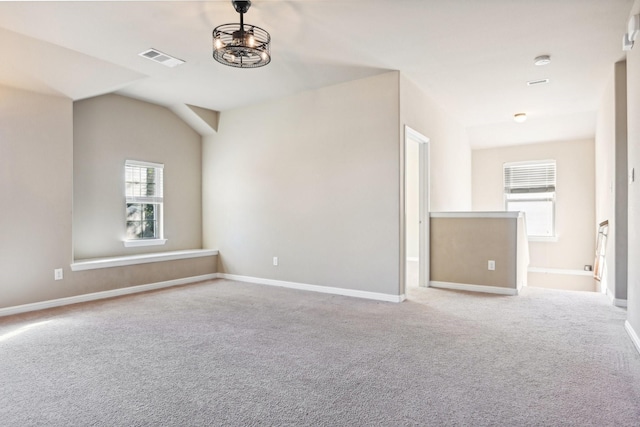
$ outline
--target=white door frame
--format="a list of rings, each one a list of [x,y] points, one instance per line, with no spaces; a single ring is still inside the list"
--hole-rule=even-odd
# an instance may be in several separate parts
[[[430,139],[405,124],[404,130],[403,189],[402,217],[401,252],[401,258],[403,271],[402,278],[402,286],[401,293],[406,295],[406,282],[407,278],[406,269],[406,238],[407,228],[406,224],[407,208],[407,199],[406,195],[407,183],[407,160],[406,155],[407,151],[407,147],[410,142],[417,142],[419,150],[419,245],[419,286],[424,287],[428,286],[429,282],[429,230],[429,190],[430,185],[429,172],[429,161],[430,157],[429,148]]]

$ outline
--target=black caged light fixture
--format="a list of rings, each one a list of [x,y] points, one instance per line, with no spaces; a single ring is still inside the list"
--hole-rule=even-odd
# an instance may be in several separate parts
[[[248,24],[244,24],[243,16],[249,9],[251,5],[251,1],[238,1],[234,0],[232,3],[235,9],[240,15],[240,24],[223,24],[213,29],[213,58],[217,61],[228,66],[240,68],[257,68],[267,65],[271,60],[270,47],[271,37],[267,31],[259,27]]]

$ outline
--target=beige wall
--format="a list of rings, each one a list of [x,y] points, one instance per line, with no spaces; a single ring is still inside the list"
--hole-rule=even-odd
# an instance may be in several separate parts
[[[232,274],[398,295],[399,289],[399,163],[398,72],[391,73],[302,93],[269,103],[221,113],[218,135],[206,138],[203,153],[204,242],[206,247],[220,250],[221,271]],[[272,266],[273,256],[279,257],[279,267]]]
[[[637,120],[640,116],[640,43],[636,40],[636,45],[627,55],[627,91],[628,113],[628,166],[636,171],[636,181],[629,185],[628,215],[629,237],[628,292],[627,296],[628,302],[628,321],[638,335],[640,332],[640,261],[640,212],[640,120]],[[635,1],[631,14],[640,14],[640,0]]]
[[[65,267],[67,273],[71,258],[72,150],[72,103],[70,99],[41,95],[30,92],[0,86],[0,199],[3,205],[0,214],[0,306],[10,306],[30,301],[34,297],[40,300],[54,298],[61,289],[53,279],[53,269]]]
[[[203,150],[204,247],[220,249],[221,271],[231,274],[391,294],[399,294],[404,261],[400,262],[402,203],[403,125],[408,124],[432,139],[432,164],[450,161],[464,169],[456,179],[447,179],[454,175],[448,168],[437,166],[431,172],[436,205],[444,209],[463,209],[470,204],[470,182],[464,160],[471,157],[464,130],[422,93],[413,93],[397,71],[303,93],[265,104],[221,113],[218,135],[206,138]],[[273,256],[279,257],[279,267],[272,266]]]
[[[434,212],[445,211],[471,211],[471,150],[465,129],[455,120],[454,116],[446,111],[413,83],[401,73],[400,84],[400,122],[401,126],[407,125],[429,138],[430,211]]]
[[[209,275],[216,272],[217,255],[210,256],[125,266],[73,272],[69,280],[72,285],[67,285],[70,289],[70,295],[78,295],[111,290],[135,286],[169,281],[193,277]]]
[[[585,140],[526,145],[477,150],[473,150],[473,211],[504,211],[502,167],[505,162],[533,160],[555,159],[557,163],[556,222],[557,242],[538,242],[530,241],[530,267],[578,270],[583,270],[584,265],[593,265],[594,261],[596,224],[595,215],[595,179],[594,140]],[[529,276],[529,286],[536,286],[536,276]],[[586,290],[595,290],[595,284],[590,281]],[[570,275],[565,277],[567,281],[572,280]]]
[[[164,107],[117,95],[105,95],[74,103],[74,141],[73,145],[74,177],[74,207],[73,222],[75,259],[80,259],[186,249],[202,248],[201,186],[201,137],[175,114]],[[124,166],[125,160],[138,160],[164,164],[164,237],[169,240],[162,246],[125,248],[123,244],[125,233]]]
[[[125,287],[216,273],[216,256],[79,272],[71,272],[70,265],[73,260],[72,246],[73,142],[73,107],[71,99],[43,95],[0,86],[0,198],[4,201],[0,216],[0,308],[9,307]],[[64,280],[54,281],[55,268],[63,268]],[[106,111],[103,122],[118,115],[112,111]],[[112,127],[119,127],[118,134],[123,131],[116,120],[111,123]],[[96,126],[95,132],[106,131]],[[110,144],[103,147],[108,151]]]
[[[453,218],[431,217],[431,250],[430,255],[431,263],[430,280],[434,281],[511,288],[516,289],[517,247],[517,218]],[[495,260],[496,270],[488,270],[488,260]]]
[[[597,160],[595,164],[596,224],[608,219],[610,228],[602,284],[613,292],[615,288],[615,207],[615,175],[616,171],[615,162],[615,86],[614,70],[612,66],[609,79],[598,111],[595,141],[595,156]]]

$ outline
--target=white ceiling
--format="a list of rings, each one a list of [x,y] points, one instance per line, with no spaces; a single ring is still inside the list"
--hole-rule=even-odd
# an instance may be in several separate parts
[[[216,25],[239,21],[229,0],[212,1],[72,2],[0,2],[0,84],[79,99],[114,92],[171,107],[184,104],[222,111],[344,81],[352,80],[391,70],[400,70],[467,127],[473,148],[594,137],[596,111],[614,63],[624,57],[620,44],[634,0],[343,0],[254,1],[244,21],[267,29],[272,35],[272,63],[260,69],[236,69],[220,65],[211,58],[211,31]],[[171,69],[137,55],[152,47],[186,61],[184,65]],[[533,66],[533,57],[549,53],[553,63],[543,67]],[[548,86],[527,87],[527,80],[550,78]],[[529,119],[523,124],[515,124],[511,117],[518,112],[527,112]]]

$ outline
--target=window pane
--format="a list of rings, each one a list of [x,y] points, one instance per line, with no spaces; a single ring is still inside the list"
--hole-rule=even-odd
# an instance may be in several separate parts
[[[142,236],[142,223],[139,221],[127,221],[127,239],[140,239]]]
[[[127,203],[127,220],[130,221],[138,221],[142,220],[142,209],[141,205],[137,204],[133,204],[129,203],[128,205]]]
[[[142,225],[143,229],[142,234],[142,238],[155,238],[156,222],[154,221],[143,221]]]
[[[157,220],[156,211],[156,205],[152,204],[144,204],[140,206],[143,206],[144,220]]]
[[[137,165],[135,161],[126,161],[125,166],[125,182],[127,215],[126,230],[128,239],[156,239],[162,236],[161,224],[163,172],[163,165],[151,166],[143,163]]]
[[[525,212],[526,217],[527,233],[530,236],[537,236],[550,237],[554,235],[553,216],[554,205],[553,200],[523,200],[519,201],[507,200],[507,211],[520,211]]]

